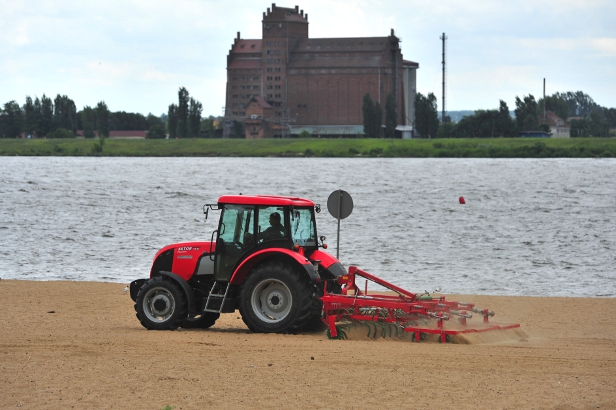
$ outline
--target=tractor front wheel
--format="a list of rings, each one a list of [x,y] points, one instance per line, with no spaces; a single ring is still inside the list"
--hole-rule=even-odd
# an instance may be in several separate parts
[[[258,266],[251,271],[242,288],[240,295],[240,311],[243,321],[251,331],[265,333],[287,333],[296,331],[303,327],[310,318],[312,303],[312,287],[306,277],[301,275],[291,267],[285,264],[277,262],[270,262]]]
[[[135,307],[137,317],[143,326],[149,330],[174,330],[178,328],[187,317],[187,301],[186,296],[180,286],[171,279],[164,276],[157,276],[147,281],[140,289],[137,296]]]

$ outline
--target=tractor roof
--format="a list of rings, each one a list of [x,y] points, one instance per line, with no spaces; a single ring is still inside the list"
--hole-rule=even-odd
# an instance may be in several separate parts
[[[219,197],[218,202],[220,204],[256,205],[275,206],[305,206],[314,207],[314,202],[310,200],[298,197],[280,196],[256,195],[253,196],[249,195],[226,195]]]

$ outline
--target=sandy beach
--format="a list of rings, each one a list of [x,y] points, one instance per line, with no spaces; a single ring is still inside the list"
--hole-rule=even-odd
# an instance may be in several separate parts
[[[522,332],[504,341],[478,340],[473,344],[414,343],[397,340],[328,340],[324,333],[294,335],[254,334],[247,330],[238,313],[222,315],[214,327],[208,330],[146,331],[137,320],[125,284],[82,282],[41,282],[0,280],[0,289],[4,318],[0,331],[0,407],[29,409],[74,408],[188,409],[201,408],[384,408],[577,409],[616,409],[616,299],[588,298],[550,298],[447,295],[448,299],[464,300],[496,311],[495,322],[520,323]]]

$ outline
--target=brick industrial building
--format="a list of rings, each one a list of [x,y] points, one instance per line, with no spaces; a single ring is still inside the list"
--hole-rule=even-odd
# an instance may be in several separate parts
[[[225,113],[225,131],[229,136],[233,120],[244,122],[247,138],[284,137],[306,130],[314,135],[332,136],[353,135],[363,132],[362,97],[367,93],[384,108],[387,95],[392,94],[397,100],[399,130],[410,130],[414,120],[413,102],[415,93],[417,63],[403,60],[399,38],[395,36],[393,28],[389,37],[343,38],[308,38],[308,15],[296,5],[295,9],[278,7],[273,3],[263,14],[262,27],[262,39],[241,39],[239,31],[227,58],[227,83]]]

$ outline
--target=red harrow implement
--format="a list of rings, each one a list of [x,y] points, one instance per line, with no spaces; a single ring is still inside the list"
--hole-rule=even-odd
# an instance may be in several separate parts
[[[429,335],[436,335],[442,344],[452,340],[452,336],[518,328],[520,324],[493,324],[488,321],[495,313],[487,309],[479,309],[473,304],[446,300],[444,296],[434,297],[428,294],[418,295],[400,288],[351,265],[347,273],[337,279],[337,283],[342,286],[342,294],[329,293],[326,285],[323,298],[323,321],[328,327],[328,337],[333,338],[346,338],[351,323],[358,323],[367,327],[369,337],[384,336],[402,336],[408,333],[413,341],[419,342],[427,339]],[[368,281],[374,282],[398,295],[372,294],[368,295]],[[472,312],[480,315],[484,318],[479,324],[469,325],[466,320],[472,318]],[[356,277],[366,278],[365,288],[363,293],[356,284]]]

